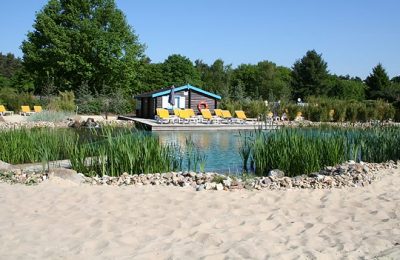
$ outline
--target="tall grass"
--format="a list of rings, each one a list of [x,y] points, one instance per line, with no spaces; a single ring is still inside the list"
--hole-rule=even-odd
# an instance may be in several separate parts
[[[81,145],[77,141],[73,147],[69,147],[70,158],[73,168],[87,175],[97,174],[101,175],[118,176],[125,172],[132,174],[149,173],[164,172],[173,170],[179,166],[178,158],[176,155],[177,150],[174,146],[166,145],[161,145],[157,137],[137,131],[133,132],[129,130],[120,130],[116,133],[113,128],[104,128],[97,132],[92,133],[95,135],[100,135],[105,138],[102,140]]]
[[[68,129],[61,129],[39,128],[27,129],[24,128],[20,129],[14,129],[1,132],[0,137],[0,160],[14,164],[18,164],[36,162],[47,162],[49,161],[68,158],[68,153],[66,148],[74,144],[77,137],[76,133]]]
[[[164,172],[177,169],[182,166],[181,159],[178,155],[179,150],[175,146],[169,145],[163,146],[155,136],[125,129],[124,130],[106,127],[98,131],[92,130],[90,134],[84,132],[79,133],[70,129],[52,129],[48,128],[16,129],[2,132],[0,136],[0,160],[13,164],[32,163],[38,162],[47,163],[50,161],[62,159],[70,159],[73,169],[88,175],[98,174],[103,175],[117,176],[125,172],[132,174]]]
[[[257,175],[266,175],[270,169],[277,169],[283,170],[288,176],[294,176],[303,174],[307,174],[318,171],[325,166],[338,164],[347,160],[351,160],[373,162],[383,162],[389,160],[398,160],[400,157],[400,130],[397,126],[388,128],[360,129],[340,129],[336,128],[328,129],[283,129],[278,131],[266,133],[259,133],[254,140],[253,157],[255,164]]]

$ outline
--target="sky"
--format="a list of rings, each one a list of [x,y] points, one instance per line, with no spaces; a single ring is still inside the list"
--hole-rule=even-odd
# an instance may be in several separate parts
[[[266,59],[281,66],[291,67],[295,61],[302,58],[308,50],[315,49],[328,64],[328,70],[334,74],[367,77],[378,63],[382,63],[391,78],[400,74],[400,4],[400,0],[219,0],[157,0],[116,0],[118,8],[122,10],[141,42],[147,46],[145,53],[153,62],[163,62],[170,54],[181,54],[193,60],[199,59],[209,64],[220,58],[227,64],[231,64],[235,67],[243,63],[255,64]],[[35,15],[46,4],[47,0],[5,0],[0,2],[0,52],[6,53],[10,52],[22,58],[20,46],[28,31],[32,31]]]

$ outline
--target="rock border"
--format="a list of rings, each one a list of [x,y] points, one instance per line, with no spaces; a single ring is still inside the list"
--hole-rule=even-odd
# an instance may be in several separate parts
[[[400,169],[400,161],[395,162],[391,161],[384,163],[368,163],[351,161],[335,166],[328,166],[318,172],[306,175],[291,177],[284,176],[284,172],[277,170],[273,170],[269,172],[268,176],[260,177],[238,177],[213,173],[175,172],[148,174],[131,175],[125,172],[120,177],[102,176],[86,177],[82,174],[70,169],[52,169],[48,172],[34,172],[24,171],[20,169],[10,169],[0,172],[0,182],[15,184],[36,185],[50,178],[57,177],[65,179],[72,180],[78,184],[83,183],[91,185],[128,186],[143,186],[147,185],[160,186],[169,186],[193,188],[198,191],[209,190],[238,190],[242,189],[253,190],[261,190],[265,189],[272,190],[303,189],[326,189],[350,187],[363,187],[367,186],[373,182],[380,179],[381,175],[377,174],[379,171],[387,169]]]

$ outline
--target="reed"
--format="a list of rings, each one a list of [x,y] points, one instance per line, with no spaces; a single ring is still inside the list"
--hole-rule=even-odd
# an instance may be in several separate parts
[[[93,134],[99,135],[105,138],[102,140],[81,145],[77,143],[73,146],[69,152],[71,161],[73,168],[85,174],[90,175],[93,173],[100,175],[117,176],[125,172],[132,174],[149,173],[164,172],[173,170],[180,165],[179,161],[179,156],[176,155],[177,151],[174,146],[166,145],[161,145],[157,137],[137,131],[125,130],[120,130],[116,133],[113,128],[105,128]]]
[[[0,152],[0,160],[15,164],[19,164],[37,162],[47,162],[49,161],[68,158],[68,154],[65,148],[74,144],[77,134],[69,129],[34,128],[32,129],[20,128],[22,129],[15,129],[2,131],[0,135],[0,143],[1,147]]]
[[[383,127],[385,128],[361,129],[343,129],[335,128],[329,129],[325,128],[321,129],[300,129],[286,128],[278,131],[258,134],[254,141],[254,146],[252,154],[255,164],[255,171],[257,175],[266,175],[271,169],[278,169],[282,170],[289,176],[294,176],[303,174],[307,174],[318,171],[325,166],[334,165],[349,160],[373,162],[382,162],[390,160],[398,160],[400,157],[400,127]]]

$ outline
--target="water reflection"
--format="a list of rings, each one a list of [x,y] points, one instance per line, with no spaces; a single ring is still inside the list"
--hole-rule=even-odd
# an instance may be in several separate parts
[[[160,132],[154,133],[159,136],[161,144],[177,144],[184,149],[186,144],[186,139],[190,138],[207,156],[205,168],[206,171],[213,171],[227,173],[238,173],[242,171],[241,158],[239,154],[240,137],[239,132],[233,131],[203,131],[205,132],[197,131],[179,131],[177,132]]]

